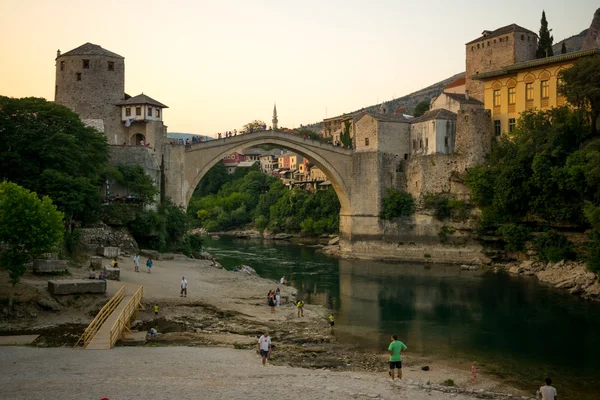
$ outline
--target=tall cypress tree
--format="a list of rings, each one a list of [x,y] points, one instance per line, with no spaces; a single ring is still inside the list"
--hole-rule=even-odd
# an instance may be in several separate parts
[[[541,26],[539,32],[539,37],[538,48],[536,52],[536,58],[543,58],[553,56],[552,43],[553,45],[553,36],[550,35],[551,30],[548,29],[548,23],[545,14],[543,10],[541,22]]]
[[[565,54],[567,53],[567,49],[564,41],[563,41],[561,49],[561,54]]]

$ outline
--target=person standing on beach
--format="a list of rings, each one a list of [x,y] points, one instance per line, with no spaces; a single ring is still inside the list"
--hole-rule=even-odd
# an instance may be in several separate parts
[[[281,304],[281,299],[280,290],[281,289],[277,288],[275,294],[275,302],[276,306],[280,306]]]
[[[543,400],[557,400],[557,390],[552,386],[552,381],[550,378],[546,378],[545,381],[545,385],[540,388],[539,392],[541,393],[542,397]]]
[[[296,307],[297,305],[297,309],[298,319],[301,315],[303,318],[303,313],[304,301],[301,300],[297,302]]]
[[[335,316],[331,315],[329,317],[329,322],[331,333],[332,335],[334,331],[334,324],[335,326],[334,317]]]
[[[401,352],[408,349],[405,344],[398,340],[397,335],[393,334],[391,337],[392,342],[390,344],[388,348],[389,355],[389,365],[390,369],[389,374],[394,381],[394,369],[397,369],[398,379],[402,379],[402,361]]]
[[[258,342],[258,346],[259,352],[262,358],[262,363],[265,367],[267,358],[270,356],[271,350],[271,339],[269,336],[268,332],[266,332],[259,338]]]
[[[184,276],[183,278],[182,276],[181,285],[181,290],[180,297],[187,297],[187,283],[188,283]]]
[[[157,304],[155,304],[153,308],[154,313],[157,318],[159,312],[159,308]]]
[[[135,272],[139,272],[139,266],[140,258],[139,254],[137,254],[133,257],[134,267]]]
[[[151,258],[148,258],[147,263],[146,261],[147,270],[148,268],[148,273],[151,273],[152,265],[153,267],[153,262]]]

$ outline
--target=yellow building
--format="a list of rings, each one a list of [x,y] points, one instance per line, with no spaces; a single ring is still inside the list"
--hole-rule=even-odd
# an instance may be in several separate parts
[[[522,112],[529,109],[543,110],[563,105],[567,102],[564,97],[558,93],[559,80],[558,76],[560,71],[573,65],[577,59],[600,54],[600,49],[591,49],[518,63],[496,70],[479,74],[471,78],[484,81],[484,108],[492,111],[493,127],[495,136],[510,132],[515,128],[516,122]]]

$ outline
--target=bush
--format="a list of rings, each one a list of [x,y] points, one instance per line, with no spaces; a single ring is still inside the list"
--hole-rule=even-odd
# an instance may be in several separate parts
[[[444,227],[443,225],[438,233],[438,235],[440,242],[440,243],[444,244],[448,242],[449,236],[456,232],[456,229],[452,227],[444,225]]]
[[[411,194],[397,190],[398,189],[388,188],[385,196],[383,199],[383,209],[379,217],[386,220],[407,216],[414,214],[415,206],[414,200]]]
[[[588,253],[586,259],[586,264],[589,270],[595,273],[600,274],[600,232],[596,231],[593,231],[590,236],[590,240],[588,244]]]
[[[528,228],[519,225],[513,224],[509,224],[499,227],[496,233],[501,236],[503,240],[506,244],[505,249],[510,252],[522,251],[525,247],[526,242],[530,239],[530,233]]]
[[[557,262],[566,259],[571,259],[574,255],[572,244],[565,236],[551,229],[550,231],[541,233],[533,239],[533,246],[537,253],[540,260],[544,261]]]
[[[204,228],[209,232],[215,232],[220,230],[219,224],[215,221],[214,220],[210,220],[204,224]]]
[[[448,386],[455,386],[455,381],[454,383],[453,379],[447,379],[441,383],[443,384],[441,385]]]
[[[424,208],[434,209],[434,215],[440,222],[450,217],[452,211],[450,207],[448,198],[431,195],[425,195],[424,198]]]
[[[262,233],[268,225],[269,221],[267,217],[263,215],[260,215],[255,221],[255,225],[256,229]]]

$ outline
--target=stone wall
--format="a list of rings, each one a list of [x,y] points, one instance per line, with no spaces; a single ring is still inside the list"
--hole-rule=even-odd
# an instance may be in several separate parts
[[[95,253],[99,246],[107,246],[120,247],[122,252],[132,254],[139,251],[138,244],[129,231],[123,227],[112,227],[102,224],[97,227],[91,228],[83,228],[79,230],[81,236],[80,243],[85,250]]]
[[[109,167],[115,168],[119,165],[138,165],[142,167],[146,173],[151,177],[158,188],[161,188],[161,170],[160,166],[161,158],[156,148],[152,148],[140,146],[110,146],[109,149],[110,150]],[[118,193],[122,195],[128,195],[127,190],[114,182],[111,182],[111,193]],[[159,200],[158,195],[156,200]]]
[[[379,147],[378,143],[377,122],[371,115],[366,115],[359,119],[356,123],[355,152],[372,152],[377,151]],[[368,145],[365,143],[368,138]]]

